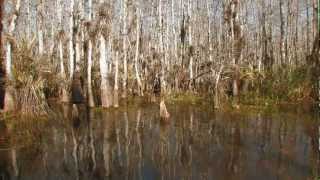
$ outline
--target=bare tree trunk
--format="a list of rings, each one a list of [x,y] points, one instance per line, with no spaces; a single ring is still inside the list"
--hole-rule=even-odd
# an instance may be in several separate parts
[[[193,40],[192,35],[193,37],[192,30],[192,2],[193,2],[192,0],[188,0],[188,25],[189,41],[189,48],[188,52],[189,56],[189,78],[192,79],[193,79],[194,76],[193,69]],[[192,90],[193,84],[193,80],[189,82],[189,89]]]
[[[261,51],[262,57],[260,58],[263,62],[264,67],[268,70],[271,70],[272,66],[271,68],[270,58],[268,54],[268,38],[267,34],[266,19],[266,6],[264,1],[261,1],[261,8],[262,14],[261,21],[262,31],[261,38],[262,42]],[[259,67],[259,71],[260,73],[260,69]]]
[[[272,20],[274,16],[273,9],[272,4],[273,6],[273,0],[271,0],[269,1],[268,10],[269,17],[268,24],[268,45],[269,43],[268,51],[270,58],[270,67],[273,68],[275,62],[274,58],[275,59],[274,55],[273,36],[272,37],[273,33],[273,27],[272,29],[273,22]]]
[[[241,59],[242,53],[241,38],[242,40],[242,32],[241,26],[239,22],[239,15],[238,15],[240,1],[238,0],[232,0],[234,1],[230,1],[225,12],[225,16],[228,17],[228,21],[230,28],[231,34],[230,32],[231,40],[231,49],[232,63],[234,67],[234,71],[232,83],[232,88],[233,96],[236,97],[239,95],[239,86],[238,88],[239,82],[239,66],[238,68],[239,59]],[[230,11],[226,10],[230,8]]]
[[[211,28],[211,18],[210,13],[211,15],[210,11],[211,12],[209,1],[210,0],[206,0],[207,11],[208,21],[208,35],[209,51],[209,58],[210,62],[213,62],[213,58],[212,54],[213,48],[212,39],[211,35],[212,37]]]
[[[49,47],[48,55],[51,56],[53,55],[55,44],[55,34],[56,30],[55,28],[54,21],[51,21],[50,26],[51,26],[50,29],[50,39],[48,49]]]
[[[107,108],[111,106],[111,100],[113,100],[109,97],[111,97],[110,90],[110,86],[108,78],[108,69],[106,59],[107,54],[106,53],[106,42],[105,38],[101,33],[99,40],[100,38],[100,65],[101,83],[101,88],[100,86],[101,92],[101,99],[102,107]]]
[[[313,11],[313,21],[312,19],[313,25],[313,38],[315,38],[317,36],[318,32],[318,3],[317,1],[319,0],[313,0],[313,5],[312,3]]]
[[[141,79],[139,73],[138,61],[139,57],[139,51],[140,41],[141,25],[141,21],[140,17],[141,15],[141,11],[139,7],[137,7],[137,20],[136,37],[136,49],[134,62],[135,70],[136,80],[137,80],[139,96],[143,96],[143,92]],[[137,6],[139,6],[138,4]]]
[[[168,61],[170,60],[169,57],[170,49],[169,44],[172,44],[169,41],[169,18],[170,18],[169,14],[169,10],[167,7],[166,14],[166,25],[165,42],[164,59],[164,63],[166,68],[166,72],[170,72],[170,67],[171,63]],[[166,75],[164,78],[166,79]],[[168,91],[168,86],[167,89]],[[169,7],[169,4],[168,5]]]
[[[38,18],[37,26],[38,32],[38,45],[39,55],[42,56],[44,52],[43,31],[43,3],[44,3],[43,0],[40,0],[37,10]]]
[[[93,94],[92,89],[92,64],[93,66],[92,56],[93,46],[91,38],[92,37],[89,37],[88,43],[87,61],[87,81],[88,85],[87,89],[88,93],[88,105],[89,107],[93,107],[95,106]],[[88,16],[87,20],[88,18],[89,24],[92,20],[92,0],[88,0],[88,11],[89,9]],[[90,36],[90,35],[88,31],[88,35]],[[89,28],[88,30],[89,31]]]
[[[11,83],[14,79],[12,71],[12,45],[10,41],[7,41],[6,48],[6,74],[8,82]],[[15,105],[13,96],[14,90],[11,84],[10,84],[6,86],[6,89],[4,101],[4,111],[11,111],[15,109]],[[12,36],[16,28],[16,21],[18,17],[20,10],[21,4],[21,0],[17,0],[15,4],[15,8],[13,14],[12,12],[12,17],[10,22],[9,20],[9,26],[8,34]]]
[[[306,15],[307,19],[306,20],[307,25],[306,29],[307,27],[306,42],[307,54],[311,53],[310,52],[310,23],[309,18],[310,20],[309,7],[309,0],[305,0],[306,10]]]
[[[70,6],[69,29],[69,77],[72,81],[72,78],[74,74],[74,46],[73,42],[74,30],[74,0],[71,0],[70,2]]]
[[[127,58],[128,52],[127,44],[128,30],[127,26],[128,6],[128,0],[124,0],[123,3],[123,15],[124,13],[123,22],[123,30],[124,34],[123,39],[123,54],[124,52],[123,59],[123,66],[124,72],[123,76],[122,91],[122,97],[125,98],[127,97],[127,90],[128,72]]]
[[[280,14],[280,22],[281,20],[280,29],[280,64],[283,65],[285,64],[285,41],[284,43],[285,34],[284,25],[285,25],[284,21],[283,12],[283,0],[279,0]]]
[[[28,20],[27,27],[27,39],[30,43],[31,39],[31,31],[32,33],[31,28],[31,5],[30,0],[26,0],[27,10],[27,22]]]
[[[59,37],[58,49],[60,64],[60,78],[63,80],[61,88],[61,102],[69,102],[69,99],[68,94],[66,88],[66,84],[67,84],[66,80],[66,76],[64,64],[64,54],[63,48],[62,37]],[[57,6],[58,24],[59,30],[60,32],[63,31],[62,20],[62,0],[57,0]]]
[[[296,6],[295,17],[296,15],[295,24],[295,30],[293,42],[294,48],[295,64],[297,67],[298,63],[298,44],[297,46],[299,39],[299,34],[298,36],[299,32],[298,34],[299,28],[298,30],[299,18],[299,13],[300,9],[299,0],[296,0]]]
[[[114,90],[114,96],[113,103],[114,107],[119,107],[119,84],[118,86],[119,82],[119,55],[118,51],[116,51],[115,64],[115,75]]]
[[[61,101],[64,102],[69,102],[68,92],[67,92],[66,88],[66,84],[67,82],[65,81],[66,77],[64,65],[63,50],[63,46],[61,38],[59,41],[59,51],[60,67],[60,75],[62,80],[65,80],[62,83],[61,91],[62,91],[61,97]]]
[[[92,46],[92,42],[91,38],[88,42],[88,58],[87,56],[88,60],[87,72],[88,94],[88,106],[90,107],[94,107],[95,105],[93,96],[92,87],[92,64],[93,66],[92,57],[92,52],[93,48]]]
[[[287,67],[291,67],[292,63],[292,55],[291,50],[292,48],[290,43],[289,45],[289,42],[293,35],[293,31],[291,27],[292,27],[292,9],[291,5],[293,0],[291,1],[287,1],[287,14],[286,21],[285,38],[285,46],[284,51],[285,55],[285,59]]]
[[[75,68],[76,72],[80,72],[81,56],[83,53],[83,45],[84,34],[82,21],[85,17],[84,16],[84,11],[83,0],[79,0],[77,1],[76,2],[77,7],[76,14],[76,20],[75,24],[76,28],[73,29],[76,29],[75,34]]]
[[[215,82],[215,86],[214,101],[214,107],[215,109],[219,109],[220,108],[219,93],[219,83],[221,76],[222,71],[224,67],[223,66],[222,64],[219,71],[216,75]]]
[[[174,3],[176,1],[172,0],[171,8],[172,18],[172,27],[174,39],[174,54],[177,62],[178,58],[178,42],[177,38],[179,37],[177,37],[176,26],[175,16]]]
[[[99,61],[100,69],[101,83],[100,87],[101,95],[101,104],[103,108],[108,108],[112,106],[112,96],[109,78],[109,69],[107,61],[107,57],[110,58],[111,56],[110,57],[111,48],[107,47],[105,36],[103,31],[106,29],[110,29],[110,33],[112,28],[109,27],[110,24],[108,22],[109,18],[111,18],[111,16],[109,13],[108,17],[105,16],[99,17],[102,18],[99,23],[102,25],[102,30],[99,34],[100,48],[100,56]],[[108,7],[103,7],[105,2],[104,0],[100,0],[99,3],[102,9],[103,8],[107,8]],[[109,37],[111,36],[110,34]],[[110,40],[109,43],[111,42]]]
[[[166,88],[165,75],[165,67],[164,50],[164,46],[163,29],[163,24],[162,7],[162,0],[159,0],[159,5],[158,10],[159,10],[158,14],[159,18],[159,34],[160,48],[159,52],[160,50],[161,66],[161,93],[165,93],[164,92]]]
[[[75,39],[75,71],[78,72],[80,71],[81,51],[81,45],[80,32],[77,32]],[[80,28],[79,26],[78,28]]]

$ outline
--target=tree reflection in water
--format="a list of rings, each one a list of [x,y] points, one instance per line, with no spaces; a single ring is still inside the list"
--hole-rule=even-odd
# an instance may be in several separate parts
[[[180,106],[168,106],[171,116],[171,122],[166,124],[161,123],[157,106],[150,106],[142,108],[135,108],[104,110],[90,110],[83,106],[78,107],[78,114],[72,112],[74,107],[65,105],[60,108],[59,116],[52,118],[48,121],[36,123],[26,129],[27,121],[22,120],[15,128],[7,128],[5,123],[1,120],[0,143],[1,150],[0,157],[0,178],[5,179],[136,179],[309,179],[319,176],[319,161],[320,151],[319,146],[320,130],[318,118],[307,113],[301,114],[287,112],[283,113],[242,113],[232,112],[226,113],[204,110],[198,107]]]

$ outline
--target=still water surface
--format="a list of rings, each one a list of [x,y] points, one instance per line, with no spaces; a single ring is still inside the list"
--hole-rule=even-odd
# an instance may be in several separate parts
[[[88,111],[80,106],[78,112],[72,112],[72,107],[64,106],[56,109],[57,115],[49,120],[36,123],[25,120],[16,120],[20,123],[14,127],[0,121],[0,180],[5,179],[40,180],[45,179],[60,180],[129,179],[153,180],[190,179],[244,180],[257,179],[262,180],[285,179],[292,180],[317,179],[320,173],[319,130],[320,123],[315,113],[278,111],[274,112],[215,112],[206,108],[181,105],[171,105],[167,108],[171,114],[170,123],[166,124],[160,123],[157,105],[145,105],[138,107],[131,107],[119,110],[97,111]]]

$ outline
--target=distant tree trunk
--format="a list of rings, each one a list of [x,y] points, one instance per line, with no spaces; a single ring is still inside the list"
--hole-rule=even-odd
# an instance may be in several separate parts
[[[118,51],[116,51],[115,64],[115,75],[114,90],[114,94],[113,103],[114,107],[119,107],[119,84],[118,86],[119,82],[119,55]]]
[[[298,48],[299,34],[298,32],[300,30],[298,29],[299,25],[299,16],[300,18],[299,14],[300,8],[299,0],[296,0],[296,6],[295,17],[296,15],[295,24],[295,30],[293,42],[294,48],[295,64],[297,67],[299,59],[298,58],[298,50],[299,52]],[[308,27],[306,28],[308,29]],[[308,30],[307,31],[308,34]]]
[[[262,13],[261,20],[262,32],[261,36],[262,42],[261,51],[262,57],[258,59],[262,59],[263,65],[266,70],[270,71],[272,68],[271,58],[270,57],[268,53],[268,37],[267,33],[266,18],[266,6],[264,1],[261,1],[261,9]],[[260,69],[259,67],[259,73],[260,71],[261,67]],[[259,64],[261,64],[260,62]]]
[[[212,62],[213,62],[213,58],[212,54],[213,50],[212,38],[211,35],[212,37],[211,28],[211,18],[210,14],[212,13],[209,13],[213,10],[211,10],[209,0],[206,0],[207,15],[208,17],[208,35],[209,51],[209,61]]]
[[[92,52],[93,48],[92,41],[93,40],[89,39],[88,44],[88,55],[87,59],[88,57],[87,70],[88,92],[88,106],[90,107],[94,107],[95,105],[93,96],[92,85],[92,64],[93,66],[92,57]]]
[[[6,88],[4,103],[4,111],[10,111],[14,110],[15,107],[14,100],[13,96],[14,90],[11,84],[14,79],[12,71],[12,45],[10,41],[7,41],[6,48],[6,76],[8,81],[7,82],[9,83]],[[15,8],[13,13],[12,14],[11,21],[9,21],[8,32],[8,34],[12,37],[16,27],[16,21],[20,12],[21,0],[17,0],[15,4]]]
[[[37,8],[37,26],[38,32],[37,30],[38,34],[38,45],[39,55],[42,56],[44,52],[44,44],[43,40],[44,42],[43,31],[43,3],[44,3],[43,0],[40,0],[40,1]]]
[[[215,84],[214,100],[214,107],[215,109],[219,109],[220,108],[219,93],[219,83],[221,76],[222,71],[224,67],[223,66],[222,64],[218,73],[216,73]]]
[[[161,81],[161,93],[164,93],[166,87],[165,76],[165,68],[164,47],[163,27],[163,23],[162,6],[162,0],[159,0],[159,5],[158,10],[159,10],[158,14],[159,18],[159,36],[160,48],[159,48],[161,63],[161,77],[160,75]]]
[[[81,51],[81,43],[80,34],[82,33],[78,32],[77,33],[75,36],[75,71],[78,71],[76,72],[80,71]]]
[[[101,104],[103,108],[108,108],[112,106],[112,97],[109,74],[109,69],[107,61],[107,57],[110,58],[110,54],[111,48],[107,48],[106,35],[110,36],[109,31],[110,33],[112,28],[110,28],[109,20],[111,19],[111,15],[109,14],[99,14],[100,18],[99,22],[100,26],[99,38],[100,46],[100,56],[99,61],[100,69],[101,85],[100,83],[101,100]],[[100,12],[105,11],[110,7],[105,4],[105,0],[99,0],[100,8],[101,8]],[[108,43],[112,42],[110,39]]]
[[[185,25],[186,24],[185,21],[184,3],[184,1],[182,0],[180,0],[180,10],[181,22],[179,24],[179,30],[180,30],[179,34],[180,38],[180,43],[181,41],[182,47],[180,49],[180,60],[181,68],[183,69],[185,66],[184,62],[185,50],[185,38],[186,34]]]
[[[58,49],[60,64],[60,77],[63,81],[61,87],[61,102],[69,102],[69,99],[68,94],[66,88],[66,76],[64,64],[64,55],[62,39],[64,37],[60,36],[59,35],[58,45]],[[61,34],[63,30],[62,21],[62,0],[57,0],[57,7],[58,23],[58,27]]]
[[[268,10],[269,15],[268,26],[268,53],[270,57],[270,66],[272,70],[274,63],[275,56],[274,58],[274,54],[273,37],[273,30],[272,26],[273,20],[273,8],[272,6],[273,0],[271,0],[269,1]]]
[[[84,15],[83,0],[79,0],[81,1],[75,1],[77,2],[77,6],[75,17],[76,17],[74,21],[75,27],[74,36],[75,34],[75,69],[78,73],[80,71],[81,59],[81,55],[83,54],[83,50],[82,46],[83,42],[83,34],[84,36],[83,29],[82,20],[84,19]]]
[[[169,44],[170,44],[175,41],[170,41],[169,38],[169,20],[170,16],[169,15],[169,10],[167,7],[166,11],[166,26],[165,35],[164,56],[164,63],[166,68],[165,69],[166,72],[169,72],[170,71],[170,67],[171,65],[169,56],[170,50]],[[168,8],[169,6],[169,1],[166,2],[168,2],[167,6]],[[164,79],[166,79],[167,75],[166,76],[165,74]],[[167,86],[167,90],[169,87],[169,86]],[[169,83],[167,84],[169,85]],[[169,82],[169,79],[168,80]]]
[[[285,30],[284,28],[285,24],[283,14],[283,0],[279,0],[280,14],[280,64],[283,65],[286,63],[284,62],[286,57],[285,56]]]
[[[128,50],[127,46],[128,40],[127,42],[128,34],[127,22],[128,16],[128,0],[124,0],[123,3],[123,16],[124,14],[123,21],[123,30],[124,34],[123,39],[123,71],[124,69],[122,84],[122,97],[125,98],[127,97],[127,89],[128,73],[128,69],[127,60]]]
[[[309,18],[310,19],[309,4],[309,2],[308,4],[309,0],[305,0],[306,10],[306,18],[307,16],[306,21],[307,25],[306,29],[307,27],[306,40],[306,44],[307,54],[311,53],[310,52],[310,22]]]
[[[313,11],[313,21],[312,19],[313,25],[313,38],[315,38],[319,32],[318,31],[318,0],[313,0],[313,5],[312,3]]]
[[[27,12],[27,39],[30,43],[31,39],[31,31],[32,33],[31,28],[31,5],[30,0],[26,0]]]
[[[56,31],[54,21],[51,21],[50,24],[50,39],[48,47],[49,48],[48,51],[48,55],[51,56],[53,55],[55,44],[55,35]]]
[[[89,107],[93,107],[95,106],[93,94],[92,87],[92,64],[93,66],[92,56],[93,46],[89,31],[90,27],[91,26],[89,25],[88,30],[88,34],[89,38],[88,42],[87,63],[87,81],[88,85],[87,89],[88,97],[88,105]],[[89,22],[90,25],[91,23],[92,19],[92,0],[88,0],[88,16],[87,18]]]
[[[192,30],[192,2],[193,2],[192,0],[188,0],[188,25],[189,41],[189,47],[188,51],[189,61],[189,78],[191,79],[193,79],[194,75],[193,68],[193,40],[192,35],[193,37]],[[191,80],[189,83],[189,89],[192,90],[193,84],[193,80]]]
[[[61,101],[64,102],[69,102],[68,91],[67,93],[66,86],[66,77],[64,65],[63,50],[63,46],[62,41],[63,40],[59,39],[59,46],[58,44],[59,51],[60,67],[60,74],[62,81],[63,79],[61,90]]]
[[[290,4],[291,4],[293,0],[289,1],[287,1],[287,14],[285,26],[284,46],[284,55],[287,67],[289,67],[293,64],[291,63],[292,57],[292,55],[290,55],[294,53],[289,52],[291,49],[291,44],[290,44],[287,42],[291,39],[289,38],[292,37],[293,33],[292,29],[289,27],[292,27],[292,9]]]
[[[111,106],[111,101],[110,86],[108,78],[108,68],[106,60],[106,55],[107,57],[106,50],[106,42],[105,37],[101,34],[99,40],[100,38],[100,65],[101,83],[101,87],[100,85],[101,93],[101,99],[102,107],[107,108]]]
[[[143,96],[143,92],[141,79],[139,73],[139,64],[138,66],[139,54],[140,39],[141,27],[141,20],[140,18],[141,14],[141,10],[137,6],[137,20],[136,37],[136,49],[134,62],[135,70],[136,80],[137,80],[139,96]],[[138,6],[140,5],[136,5]]]
[[[172,28],[174,39],[174,54],[177,61],[178,59],[178,42],[177,37],[176,26],[175,28],[176,24],[175,16],[174,3],[176,1],[172,0],[171,2],[171,6],[172,20]]]
[[[74,33],[74,0],[71,0],[70,2],[70,6],[69,29],[69,75],[71,81],[74,73],[74,45],[73,41]]]
[[[231,40],[231,49],[232,63],[234,67],[234,71],[232,83],[232,92],[234,97],[237,97],[239,94],[239,81],[240,71],[239,73],[240,68],[238,67],[239,59],[241,58],[242,54],[242,40],[242,30],[241,26],[239,22],[239,11],[240,1],[238,0],[231,0],[233,1],[229,1],[229,3],[225,9],[225,19],[226,19],[228,24],[229,24]]]

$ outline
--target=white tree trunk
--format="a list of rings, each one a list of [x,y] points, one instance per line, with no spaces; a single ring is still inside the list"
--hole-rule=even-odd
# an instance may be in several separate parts
[[[210,62],[213,62],[212,51],[213,51],[213,47],[211,39],[212,39],[211,34],[212,34],[211,31],[211,18],[210,14],[211,10],[210,7],[209,0],[206,0],[207,11],[208,17],[208,35],[209,51],[209,58]]]
[[[176,1],[172,0],[171,8],[172,18],[172,27],[174,39],[174,54],[177,61],[178,59],[178,42],[177,38],[178,38],[175,26],[176,25],[175,22],[176,24],[175,17],[174,2]]]
[[[164,55],[164,62],[166,69],[165,69],[168,73],[170,70],[170,66],[171,64],[169,62],[169,57],[170,45],[168,44],[171,44],[169,39],[169,22],[170,18],[169,13],[169,11],[168,8],[165,14],[166,14],[166,27],[165,40],[165,44],[164,48],[165,46]],[[169,4],[168,5],[169,7]]]
[[[162,89],[161,93],[165,93],[164,92],[166,86],[165,79],[165,61],[163,53],[164,53],[164,47],[163,28],[163,24],[162,7],[162,0],[159,0],[159,10],[158,14],[159,18],[159,33],[160,49],[159,47],[161,62],[161,89]]]
[[[89,40],[88,45],[88,64],[87,71],[88,75],[87,73],[88,87],[88,103],[89,107],[93,107],[95,106],[94,101],[92,89],[92,42],[93,41]]]
[[[64,65],[63,50],[63,45],[61,39],[59,41],[59,51],[60,67],[60,73],[61,79],[65,80],[66,77]],[[61,100],[63,102],[68,102],[69,100],[67,91],[65,85],[66,82],[63,82],[62,89],[61,87],[62,93],[61,91],[62,95]]]
[[[64,56],[63,43],[61,37],[58,38],[60,38],[58,44],[58,49],[59,57],[60,63],[59,61],[60,71],[60,78],[63,80],[67,79],[66,78],[66,76],[64,64]],[[63,28],[62,25],[62,0],[57,0],[57,9],[58,23],[58,27],[61,32]],[[69,101],[68,92],[67,94],[66,86],[66,82],[63,82],[61,88],[61,102],[63,102],[65,103]]]
[[[101,33],[100,36],[100,63],[99,61],[100,65],[101,85],[100,87],[101,91],[101,99],[102,107],[107,108],[111,106],[112,105],[111,101],[113,100],[109,97],[111,97],[109,80],[108,79],[108,68],[106,56],[107,56],[106,51],[106,42],[105,38]]]
[[[80,36],[80,34],[79,32],[76,36],[75,41],[75,65],[76,63],[75,68],[75,69],[78,73],[80,71],[80,67],[81,53],[81,44],[79,36]]]
[[[119,54],[117,50],[115,60],[115,75],[114,90],[114,99],[113,103],[114,107],[119,107],[119,100],[118,96],[119,92],[118,93],[119,87],[119,78],[118,80],[119,76]]]
[[[74,29],[73,31],[74,25],[74,17],[73,19],[74,11],[74,0],[71,0],[70,3],[70,9],[69,26],[69,75],[70,79],[72,79],[74,72],[74,54],[73,39]]]
[[[31,7],[30,0],[26,0],[27,10],[27,22],[28,20],[27,25],[27,39],[30,43],[31,39],[31,31],[32,33],[31,28],[31,13],[30,9],[31,11],[30,5]]]
[[[37,9],[38,19],[37,25],[38,29],[38,45],[39,55],[42,56],[44,52],[44,48],[43,35],[43,14],[44,16],[43,11],[43,3],[44,2],[40,1],[40,4],[39,4]]]
[[[122,97],[125,98],[127,97],[127,88],[128,74],[127,57],[128,52],[127,43],[126,39],[128,35],[127,24],[127,18],[128,14],[127,10],[128,6],[128,0],[124,0],[123,9],[123,15],[124,13],[123,22],[123,30],[124,34],[123,39],[123,51],[124,55],[123,60],[123,66],[124,72],[123,77],[122,92],[123,90]]]
[[[192,38],[192,1],[190,0],[188,0],[188,15],[189,21],[188,25],[189,31],[188,29],[189,37],[189,43],[190,49],[193,45]],[[190,58],[189,65],[189,77],[191,81],[190,80],[189,86],[190,90],[191,90],[193,82],[192,80],[194,76],[193,69],[193,55],[191,54],[189,54]]]
[[[85,19],[84,18],[84,7],[83,0],[78,0],[77,2],[76,0],[77,9],[75,13],[76,13],[77,18],[75,23],[77,31],[75,33],[75,71],[78,72],[80,71],[81,59],[81,55],[83,54],[83,50],[82,46],[84,38],[83,28],[81,20]]]
[[[6,44],[6,50],[7,48],[6,55],[6,74],[9,80],[13,80],[12,67],[12,56],[11,47],[11,43],[8,41]]]
[[[88,95],[88,105],[89,107],[93,107],[95,106],[92,89],[92,67],[93,63],[92,58],[92,54],[93,48],[92,41],[90,38],[88,41],[88,47],[87,62],[87,71]],[[90,23],[92,20],[92,0],[89,0],[88,3],[88,10],[89,10],[87,19]]]
[[[138,84],[138,88],[139,96],[143,96],[142,85],[141,79],[139,73],[138,61],[139,57],[139,52],[140,40],[140,36],[141,28],[140,30],[141,24],[140,20],[141,21],[140,17],[141,13],[141,10],[138,8],[137,10],[139,14],[137,16],[138,19],[137,20],[136,38],[136,48],[134,64],[135,68],[136,79]]]
[[[51,23],[51,28],[50,37],[51,35],[50,39],[49,50],[49,55],[51,56],[53,53],[55,45],[55,30],[56,32],[55,26],[53,20]]]
[[[220,68],[219,72],[216,75],[215,87],[214,102],[214,107],[215,109],[219,109],[220,108],[219,95],[219,83],[221,76],[222,71],[224,67],[223,64]]]
[[[39,25],[38,30],[38,42],[39,48],[38,46],[39,50],[39,54],[40,56],[43,55],[44,51],[43,35],[42,25]]]
[[[8,80],[11,81],[14,79],[12,72],[12,45],[10,41],[8,41],[6,45],[6,56],[5,60],[6,66],[6,75]],[[15,108],[13,96],[13,91],[14,91],[11,85],[10,84],[6,86],[6,88],[4,100],[4,111],[11,111]],[[21,0],[17,0],[15,5],[15,10],[12,15],[11,21],[9,23],[8,34],[12,36],[14,31],[15,31],[16,25],[16,21],[18,17],[20,10],[21,4]]]

